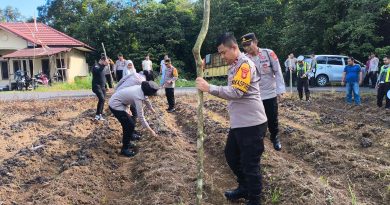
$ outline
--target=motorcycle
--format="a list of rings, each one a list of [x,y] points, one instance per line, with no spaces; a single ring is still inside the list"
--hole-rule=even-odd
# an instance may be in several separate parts
[[[36,80],[35,80],[38,85],[49,85],[49,79],[47,75],[45,73],[41,72],[39,73],[34,76]]]
[[[34,81],[31,77],[27,75],[27,73],[21,70],[19,70],[15,72],[16,90],[23,90],[24,87],[26,89],[24,90],[35,89]]]

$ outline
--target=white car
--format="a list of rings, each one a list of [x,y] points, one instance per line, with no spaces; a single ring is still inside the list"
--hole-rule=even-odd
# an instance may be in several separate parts
[[[341,82],[344,69],[347,64],[348,56],[338,55],[316,55],[315,57],[317,61],[317,67],[315,75],[317,85],[322,87],[327,85],[331,82]],[[363,74],[363,78],[364,78],[366,69],[364,64],[359,61],[358,62],[355,58],[356,63],[360,65],[362,69]],[[310,65],[311,59],[309,56],[305,56],[305,61],[309,63]]]

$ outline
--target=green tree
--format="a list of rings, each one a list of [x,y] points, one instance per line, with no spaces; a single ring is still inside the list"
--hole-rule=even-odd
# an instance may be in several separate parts
[[[13,8],[12,6],[6,6],[4,10],[3,11],[0,7],[0,22],[20,22],[24,20],[24,18],[21,14],[17,8]]]

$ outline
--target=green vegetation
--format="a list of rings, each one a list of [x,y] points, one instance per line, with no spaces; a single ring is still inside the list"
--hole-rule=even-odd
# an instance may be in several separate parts
[[[367,0],[264,0],[260,1],[250,0],[212,0],[211,8],[210,28],[201,51],[203,57],[207,54],[216,52],[216,37],[222,33],[229,31],[234,33],[237,38],[248,32],[255,32],[259,38],[260,46],[273,49],[283,61],[291,51],[296,55],[314,53],[321,54],[338,54],[351,55],[364,62],[370,52],[377,52],[380,57],[390,54],[390,4],[388,0],[371,1]],[[173,60],[173,64],[179,69],[180,77],[187,79],[194,79],[196,72],[194,60],[191,51],[201,26],[203,14],[203,0],[130,0],[122,1],[100,0],[47,0],[45,4],[38,8],[39,12],[38,21],[49,25],[96,48],[97,52],[87,58],[90,66],[102,52],[101,43],[104,42],[109,56],[113,58],[120,52],[124,54],[126,58],[133,60],[137,69],[141,69],[141,62],[146,54],[150,52],[155,71],[159,69],[160,60],[166,52]],[[19,12],[11,7],[4,7],[0,12],[0,21],[23,21]]]
[[[260,1],[226,0],[213,0],[211,4],[211,11],[210,28],[202,49],[202,55],[216,52],[216,37],[225,31],[231,31],[238,37],[249,32],[255,32],[259,38],[260,46],[275,50],[281,60],[285,59],[288,53],[293,52],[297,54],[309,54],[313,52],[320,54],[340,54],[351,55],[364,62],[369,53],[375,51],[381,56],[390,53],[390,5],[388,0],[369,1],[365,0],[264,0]],[[48,0],[45,5],[39,7],[39,16],[38,21],[43,22],[84,42],[97,49],[95,56],[88,57],[90,65],[101,53],[101,42],[105,43],[108,55],[115,58],[120,51],[128,58],[133,60],[136,68],[141,69],[141,62],[146,54],[150,52],[155,70],[159,69],[159,63],[165,52],[173,59],[173,64],[178,68],[181,77],[187,79],[195,79],[195,65],[191,51],[201,26],[203,13],[203,0],[181,0],[139,0],[119,1],[97,0]]]
[[[275,188],[271,190],[271,202],[272,204],[276,204],[280,202],[280,200],[282,193],[280,188]]]
[[[352,205],[357,205],[357,199],[355,194],[350,183],[348,183],[348,190],[350,194],[351,198],[351,201]]]
[[[91,89],[92,87],[92,76],[88,76],[86,77],[78,78],[77,77],[73,83],[63,83],[59,82],[57,83],[53,83],[52,86],[40,86],[34,91],[42,92],[53,91],[72,90],[76,90]]]

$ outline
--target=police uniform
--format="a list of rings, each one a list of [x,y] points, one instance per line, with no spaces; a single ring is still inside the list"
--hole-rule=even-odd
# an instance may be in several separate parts
[[[257,69],[257,73],[260,77],[259,86],[260,90],[260,94],[265,110],[266,115],[268,120],[268,128],[271,134],[271,140],[274,144],[274,148],[277,150],[281,149],[280,143],[278,137],[278,107],[277,96],[286,92],[283,76],[282,70],[277,56],[273,50],[266,49],[258,48],[258,54],[254,56],[250,54],[246,54],[247,57],[253,61]],[[252,33],[244,35],[241,39],[242,43],[250,42],[256,39],[255,35]]]
[[[386,108],[390,109],[390,100],[387,94],[390,90],[390,65],[384,65],[381,67],[381,71],[379,75],[378,80],[377,103],[378,107],[382,107],[383,103],[383,97],[385,97],[386,101],[386,103],[385,108]]]
[[[310,94],[308,82],[308,73],[310,69],[310,68],[309,64],[304,61],[302,62],[304,63],[300,64],[299,61],[296,66],[297,74],[297,88],[299,95],[299,97],[302,101],[303,97],[303,89],[305,92],[306,100],[308,101],[310,98]]]
[[[92,69],[92,90],[96,95],[98,98],[98,102],[97,107],[96,116],[101,116],[102,115],[105,101],[106,91],[105,87],[106,81],[104,70],[105,69],[105,65],[101,64],[96,64]]]
[[[263,138],[265,135],[267,127],[267,119],[260,96],[260,92],[258,84],[259,78],[254,63],[241,52],[233,64],[230,65],[228,71],[228,86],[222,86],[210,85],[210,94],[228,100],[228,107],[231,126],[225,148],[225,156],[229,166],[237,177],[240,190],[245,190],[245,197],[250,200],[259,201],[262,185],[261,181],[260,164],[261,156],[264,150]]]

